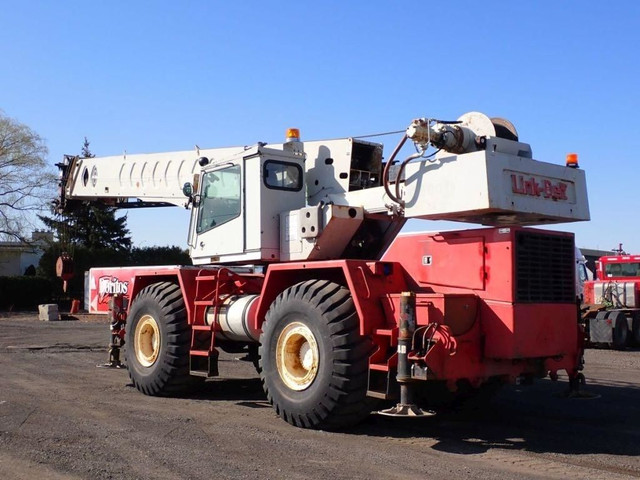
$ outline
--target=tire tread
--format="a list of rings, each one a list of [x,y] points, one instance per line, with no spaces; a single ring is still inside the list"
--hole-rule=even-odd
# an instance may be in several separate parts
[[[180,286],[171,282],[159,282],[145,287],[138,295],[133,303],[131,311],[135,312],[136,305],[146,300],[156,303],[163,317],[157,321],[164,322],[167,347],[159,354],[163,357],[156,360],[162,362],[150,378],[140,375],[129,367],[128,369],[130,378],[133,384],[137,389],[150,396],[173,396],[183,394],[192,390],[194,386],[202,383],[200,378],[189,376],[190,329],[187,321],[186,310]],[[127,352],[132,351],[130,339],[126,344]],[[127,364],[129,365],[135,359],[127,359]]]
[[[263,340],[269,338],[272,330],[276,328],[278,312],[291,302],[303,301],[319,311],[330,332],[330,339],[333,356],[333,365],[330,382],[327,390],[314,408],[307,412],[301,411],[288,411],[279,398],[279,393],[272,390],[265,369],[261,368],[261,380],[269,402],[273,405],[277,413],[290,424],[301,427],[328,430],[340,429],[361,422],[371,411],[371,404],[367,401],[366,394],[368,383],[368,359],[372,349],[372,344],[369,338],[359,335],[360,324],[350,292],[345,287],[327,280],[309,280],[297,284],[282,292],[273,303],[266,316],[260,350],[261,363],[265,352],[269,347]]]

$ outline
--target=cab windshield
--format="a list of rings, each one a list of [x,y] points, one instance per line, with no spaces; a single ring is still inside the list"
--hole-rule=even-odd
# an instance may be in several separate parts
[[[197,227],[197,232],[201,233],[228,222],[233,219],[239,216],[241,212],[241,169],[239,165],[235,165],[227,168],[207,173],[203,176],[203,182],[201,194]]]
[[[627,263],[609,263],[604,265],[605,269],[605,275],[608,277],[640,277],[640,262],[631,262]]]

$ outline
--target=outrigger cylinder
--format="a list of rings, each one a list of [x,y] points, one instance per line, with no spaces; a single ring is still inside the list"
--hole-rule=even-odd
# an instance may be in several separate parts
[[[415,314],[416,306],[416,297],[414,292],[402,292],[400,299],[400,309],[397,358],[398,358],[397,373],[396,379],[400,386],[400,402],[394,407],[379,412],[380,414],[388,416],[407,417],[428,416],[433,414],[420,408],[414,403],[413,386],[414,381],[411,376],[411,368],[408,357],[412,345],[413,335],[416,329],[416,318]]]

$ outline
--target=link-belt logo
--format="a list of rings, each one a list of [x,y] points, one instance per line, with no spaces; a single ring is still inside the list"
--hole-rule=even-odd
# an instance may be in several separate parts
[[[105,276],[98,279],[98,291],[100,299],[103,299],[105,296],[110,295],[118,294],[125,295],[128,293],[128,289],[129,281],[120,281],[117,277]]]
[[[534,176],[527,177],[520,175],[512,174],[511,177],[512,192],[518,194],[540,197],[554,200],[568,200],[567,191],[568,185],[562,181],[554,182],[548,179],[538,180]]]

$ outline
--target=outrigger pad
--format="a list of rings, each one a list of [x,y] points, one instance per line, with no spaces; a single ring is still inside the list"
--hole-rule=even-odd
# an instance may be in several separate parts
[[[394,407],[376,412],[381,415],[393,417],[423,417],[434,416],[435,412],[424,410],[420,408],[414,404],[399,404]]]

